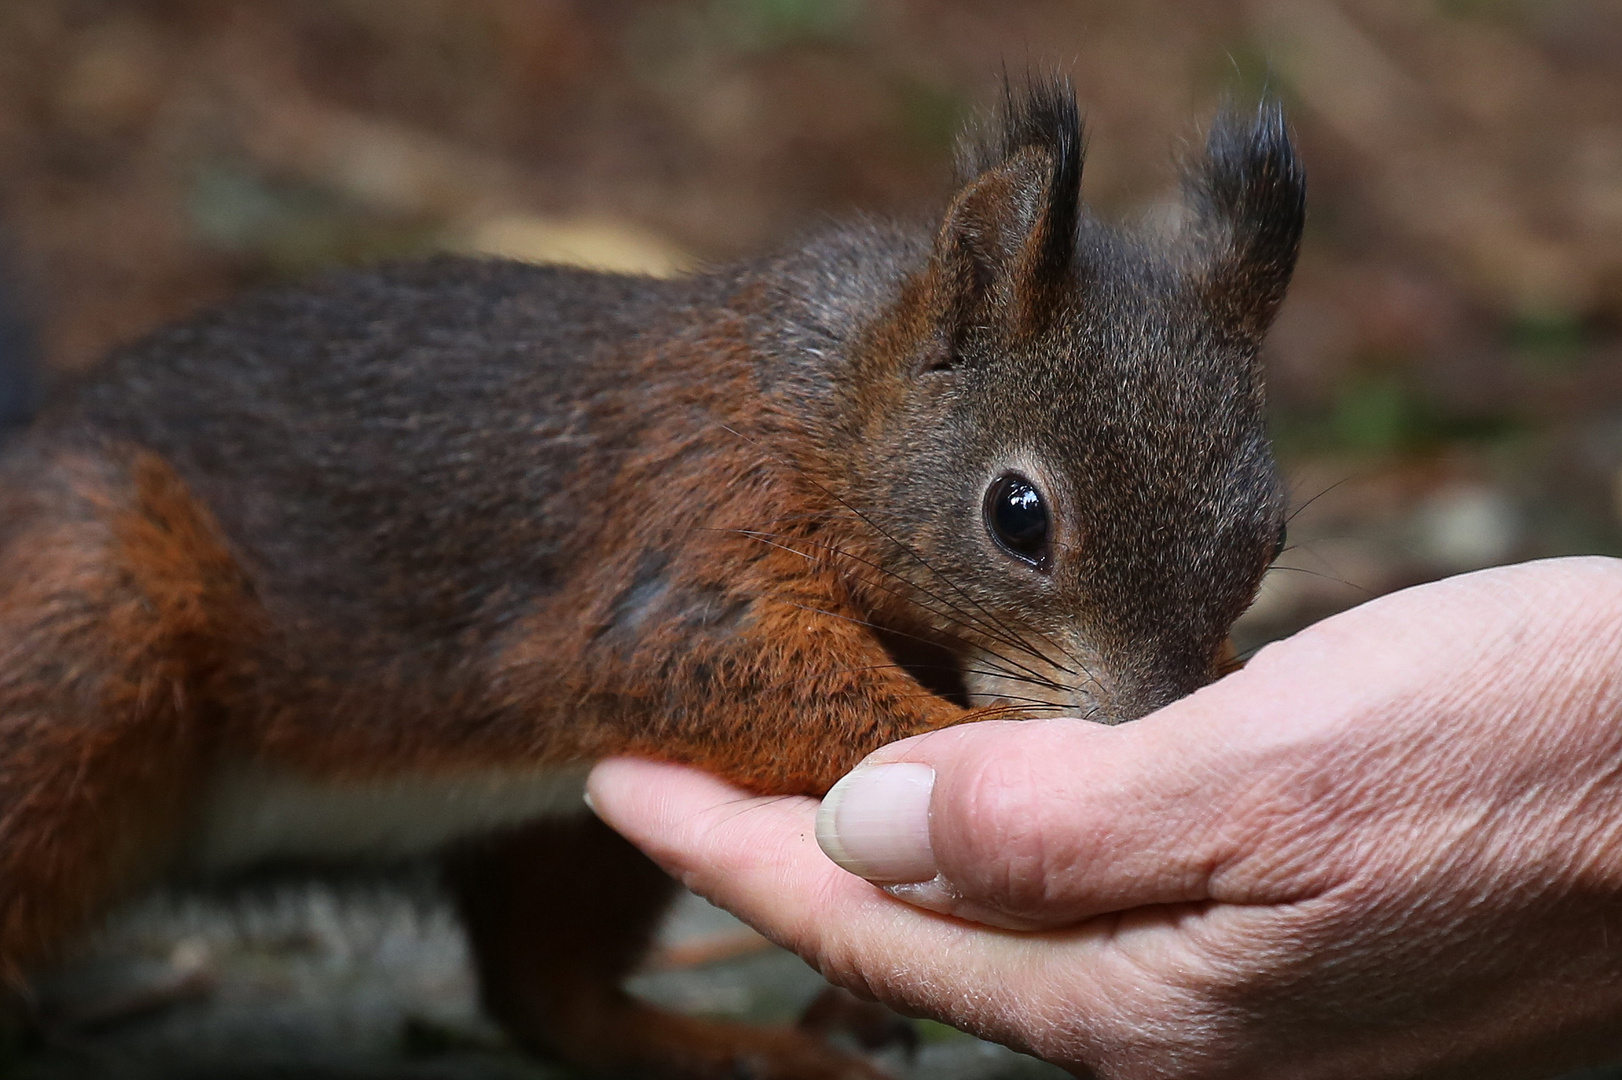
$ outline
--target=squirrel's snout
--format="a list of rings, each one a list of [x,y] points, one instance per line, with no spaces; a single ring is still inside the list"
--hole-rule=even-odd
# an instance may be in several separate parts
[[[1193,673],[1123,670],[1095,652],[1069,648],[1060,656],[1044,652],[1017,653],[1000,648],[996,651],[978,650],[964,663],[963,681],[971,708],[995,710],[1008,718],[1078,717],[1112,726],[1142,717],[1196,690],[1210,678]]]
[[[1110,679],[1102,673],[1098,656],[1074,655],[1074,649],[1036,648],[1025,649],[998,648],[975,650],[964,663],[962,679],[971,708],[993,710],[1012,719],[1075,716],[1107,723],[1118,723]]]

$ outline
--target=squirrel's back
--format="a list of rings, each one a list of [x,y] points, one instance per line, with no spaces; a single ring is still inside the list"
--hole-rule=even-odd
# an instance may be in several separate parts
[[[637,338],[671,326],[694,286],[490,261],[445,258],[333,276],[310,286],[265,294],[158,334],[118,354],[52,422],[87,438],[115,440],[160,453],[208,506],[272,601],[320,609],[337,621],[419,627],[423,635],[441,635],[465,622],[496,586],[545,590],[577,533],[578,508],[558,504],[571,476],[604,468],[634,440],[642,419],[623,407],[631,394],[655,412],[662,400],[659,372],[638,353]],[[646,326],[648,311],[660,313],[662,327]],[[496,558],[507,562],[498,576],[489,573]]]
[[[115,443],[159,454],[212,513],[268,608],[323,639],[387,651],[456,642],[525,600],[543,596],[600,542],[601,494],[626,463],[679,452],[671,435],[729,422],[741,379],[752,378],[739,349],[714,348],[729,280],[721,276],[666,281],[490,260],[441,258],[331,275],[310,285],[267,292],[152,336],[116,354],[60,407],[51,409],[11,458],[28,454],[28,444]]]

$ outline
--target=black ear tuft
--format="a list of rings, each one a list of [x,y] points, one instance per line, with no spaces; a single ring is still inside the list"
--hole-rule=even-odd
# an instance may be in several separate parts
[[[1003,105],[995,116],[967,134],[958,146],[961,184],[937,236],[935,259],[940,305],[948,347],[930,366],[949,366],[957,355],[957,343],[974,328],[997,322],[1016,332],[1036,332],[1056,310],[1055,301],[1071,283],[1080,212],[1080,181],[1083,153],[1082,126],[1073,88],[1067,79],[1031,80],[1023,94],[1016,94],[1005,76]]]
[[[1044,203],[1038,213],[1042,228],[1039,266],[1030,268],[1055,278],[1066,274],[1073,256],[1080,211],[1080,186],[1084,152],[1083,126],[1072,80],[1063,76],[1029,77],[1022,95],[1017,93],[1005,72],[1001,106],[992,120],[966,132],[957,149],[959,180],[966,185],[988,173],[1013,166],[1024,151],[1037,151],[1047,163]]]
[[[1251,121],[1230,112],[1220,115],[1210,131],[1204,159],[1186,180],[1187,195],[1204,261],[1208,299],[1220,319],[1235,332],[1256,338],[1265,332],[1282,300],[1298,254],[1305,214],[1305,175],[1293,148],[1281,105],[1272,100],[1262,102]]]

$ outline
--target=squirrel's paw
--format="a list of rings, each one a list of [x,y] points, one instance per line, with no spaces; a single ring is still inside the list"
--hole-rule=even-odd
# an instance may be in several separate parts
[[[892,1080],[888,1075],[858,1055],[842,1051],[815,1035],[794,1028],[758,1027],[686,1016],[627,1001],[618,1008],[592,1018],[588,1025],[571,1024],[565,1036],[555,1026],[547,1038],[535,1040],[577,1064],[606,1075],[633,1075],[672,1080]],[[511,1032],[527,1043],[521,1032]]]
[[[879,1052],[900,1049],[909,1061],[915,1057],[919,1046],[918,1031],[911,1021],[878,1002],[865,1000],[839,987],[829,986],[806,1007],[797,1024],[799,1030],[827,1039],[848,1039],[865,1052]]]

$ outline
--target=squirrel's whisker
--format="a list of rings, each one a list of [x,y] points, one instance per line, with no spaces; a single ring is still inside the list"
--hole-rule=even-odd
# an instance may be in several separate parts
[[[1345,579],[1332,574],[1322,572],[1302,567],[1275,565],[1269,568],[1274,571],[1284,571],[1300,573],[1315,577],[1342,585],[1362,593],[1365,597],[1372,598],[1376,595],[1374,591]]]
[[[926,665],[893,663],[882,665],[868,665],[824,670],[802,678],[781,683],[760,690],[754,697],[763,697],[768,694],[784,692],[796,687],[821,680],[876,670],[924,670],[957,671],[957,668],[944,665]],[[974,669],[968,669],[963,673],[1032,684],[1061,690],[1066,688],[1051,684],[1041,683],[1036,680],[1009,675],[1003,672]],[[1057,708],[1069,707],[1043,699],[1001,693],[997,693],[996,697],[1044,704]]]
[[[1348,475],[1330,484],[1289,512],[1285,519],[1286,523],[1293,522],[1296,516],[1306,509],[1319,499],[1352,480],[1352,476]]]
[[[1001,643],[1028,653],[1047,663],[1052,663],[1051,658],[1020,640],[1011,640],[1002,635],[994,634],[988,624],[915,582],[876,563],[832,545],[804,538],[747,530],[722,530],[739,533],[771,544],[773,538],[784,540],[799,540],[834,554],[864,564],[879,573],[903,582],[910,588],[945,606],[963,618],[958,619],[922,603],[912,596],[871,581],[866,583],[949,622],[970,630],[976,630]],[[1078,674],[1062,665],[1054,664],[1061,670],[1073,675]],[[805,555],[781,544],[772,544],[782,549]],[[961,620],[974,619],[973,623]]]
[[[919,592],[954,611],[963,618],[973,620],[972,624],[954,620],[944,613],[935,610],[907,595],[888,589],[884,591],[968,629],[976,629],[998,641],[1035,657],[1073,676],[1085,675],[1089,678],[1094,678],[1083,663],[1045,635],[1038,634],[1039,638],[1055,648],[1068,659],[1082,667],[1084,671],[1078,672],[1054,661],[1046,652],[1033,647],[1021,636],[1010,637],[1001,623],[994,624],[974,615],[909,578],[872,561],[853,554],[836,546],[798,537],[781,537],[785,539],[803,539],[833,553],[862,563],[880,573],[903,582],[912,590]],[[778,534],[759,533],[749,530],[734,530],[752,535],[771,536]],[[938,571],[933,571],[939,576],[945,577]]]
[[[950,623],[971,631],[977,628],[930,607],[908,594],[867,579],[862,579],[865,583]],[[980,643],[973,642],[947,631],[939,631],[942,635],[967,647],[979,648],[1003,663],[1026,672],[1034,678],[1042,678],[1036,671]],[[769,546],[777,548],[809,560],[813,558],[809,553],[771,539],[770,535],[748,530],[719,530],[747,536]],[[915,587],[908,579],[882,567],[842,551],[836,547],[806,541],[816,547],[860,561],[872,567],[880,573],[895,578]],[[1003,642],[1036,656],[1045,662],[1052,663],[1049,657],[1013,642]],[[891,630],[891,632],[930,644],[935,644],[927,639]],[[1055,688],[1063,689],[1057,682],[1048,683]],[[800,537],[783,537],[785,539],[804,540]]]
[[[853,616],[787,601],[781,601],[789,606],[864,626],[933,646],[939,643],[917,635],[907,633]],[[1061,685],[1050,681],[1042,684],[1055,689],[1065,689]],[[988,649],[989,654],[1005,663],[1013,663]],[[1032,679],[1039,680],[1040,676],[1033,672]]]
[[[796,463],[764,451],[769,458],[792,469],[826,496],[838,503],[899,550],[938,578],[981,613],[1004,633],[1017,640],[1022,640],[1018,634],[977,601],[948,576],[936,568],[909,546],[881,527],[866,514],[812,477]],[[725,424],[717,424],[724,430],[760,449],[757,441]],[[1025,647],[1027,651],[1049,663],[1054,663],[1051,657],[1029,647],[1028,642]],[[1079,674],[1055,663],[1055,665],[1073,676]]]

